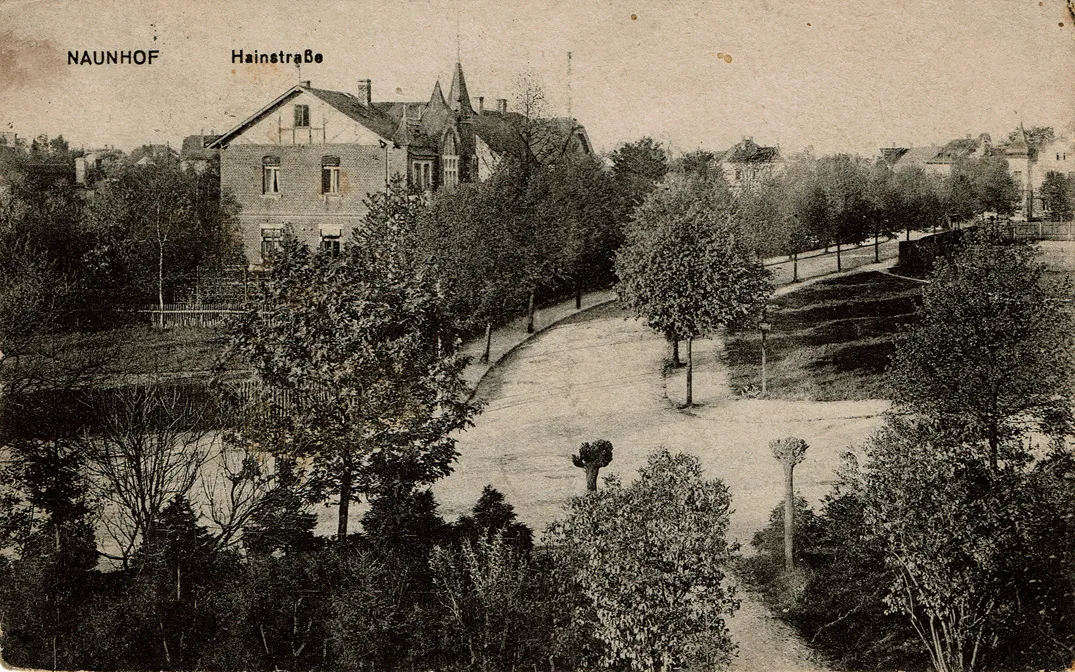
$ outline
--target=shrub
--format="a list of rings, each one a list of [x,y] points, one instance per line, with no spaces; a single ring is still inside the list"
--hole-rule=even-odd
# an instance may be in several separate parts
[[[667,669],[682,664],[727,662],[735,649],[723,619],[739,607],[730,587],[726,585],[724,567],[733,550],[725,540],[731,496],[721,481],[704,479],[697,458],[660,449],[651,455],[638,480],[625,488],[615,477],[606,478],[606,489],[573,499],[566,519],[550,528],[549,544],[567,569],[584,599],[575,616],[576,628],[591,630],[601,646],[598,665],[639,670]]]

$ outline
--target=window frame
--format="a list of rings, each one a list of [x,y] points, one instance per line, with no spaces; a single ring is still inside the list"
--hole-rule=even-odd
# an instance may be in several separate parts
[[[341,194],[340,173],[340,157],[331,155],[324,155],[321,161],[321,186],[322,194],[328,196],[337,196]]]
[[[260,230],[261,238],[260,248],[262,261],[264,263],[270,259],[273,253],[282,249],[283,235],[283,228],[273,227],[267,227]]]
[[[459,184],[459,155],[442,155],[442,183],[445,188],[450,190]]]
[[[262,194],[272,196],[281,194],[280,181],[280,158],[277,156],[264,156],[262,160]]]
[[[310,128],[310,112],[308,104],[294,104],[294,128]]]

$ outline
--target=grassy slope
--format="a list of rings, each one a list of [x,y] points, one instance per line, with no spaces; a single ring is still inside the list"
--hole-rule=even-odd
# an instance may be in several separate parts
[[[867,272],[822,281],[774,299],[770,304],[769,317],[772,327],[767,343],[768,397],[773,398],[825,401],[885,398],[882,376],[893,351],[893,337],[902,325],[911,322],[922,284],[875,272]],[[760,336],[756,330],[728,333],[724,358],[729,369],[731,386],[736,390],[760,385]]]

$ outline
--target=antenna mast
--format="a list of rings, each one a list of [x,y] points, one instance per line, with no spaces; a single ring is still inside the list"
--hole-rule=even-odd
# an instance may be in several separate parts
[[[568,51],[567,54],[567,117],[572,119],[572,81],[571,83],[572,75],[572,52]]]

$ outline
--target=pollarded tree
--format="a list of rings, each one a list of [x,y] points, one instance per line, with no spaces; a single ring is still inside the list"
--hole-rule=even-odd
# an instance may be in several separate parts
[[[774,456],[782,465],[785,477],[784,543],[785,559],[785,567],[788,572],[794,571],[794,526],[795,506],[793,474],[795,466],[802,462],[809,446],[803,439],[794,437],[772,440],[769,445]]]
[[[731,499],[728,489],[721,481],[704,479],[698,458],[661,449],[651,454],[638,479],[625,487],[616,478],[608,478],[604,489],[572,500],[567,518],[549,528],[548,549],[571,571],[570,580],[584,598],[572,626],[593,633],[601,645],[599,666],[613,669],[668,670],[699,663],[699,669],[728,661],[734,648],[724,620],[740,606],[728,584],[724,568],[732,553],[726,537]]]
[[[571,457],[574,466],[585,470],[587,482],[587,490],[592,492],[597,490],[597,480],[600,469],[606,467],[611,463],[613,456],[613,447],[610,441],[599,439],[592,442],[585,442],[581,444],[578,454]]]
[[[727,187],[722,181],[710,181],[688,176],[670,176],[663,185],[650,195],[637,210],[627,229],[626,242],[616,257],[617,289],[621,302],[640,317],[644,317],[650,327],[662,334],[673,334],[687,340],[687,379],[686,406],[692,406],[692,341],[709,335],[717,328],[756,315],[771,292],[770,274],[742,243],[735,224],[733,200]]]
[[[1038,249],[1028,244],[1003,241],[986,232],[970,233],[965,247],[951,259],[939,259],[930,284],[924,290],[917,324],[899,338],[888,376],[897,406],[926,416],[963,424],[989,447],[991,469],[996,470],[1007,442],[1032,428],[1056,435],[1071,426],[1070,394],[1071,390],[1073,328],[1071,316],[1064,304],[1071,299],[1071,289],[1047,278],[1044,265],[1035,259]]]
[[[266,417],[259,440],[271,450],[310,460],[309,487],[323,497],[333,492],[339,496],[338,537],[347,535],[350,503],[365,495],[408,492],[417,485],[428,484],[449,473],[456,454],[454,433],[467,426],[478,408],[464,401],[466,387],[461,375],[467,359],[460,354],[458,333],[447,311],[436,268],[423,257],[416,241],[418,202],[404,194],[398,183],[387,200],[381,193],[371,196],[368,218],[340,257],[311,252],[290,238],[274,261],[260,308],[244,314],[231,338],[230,351],[250,363],[265,390]]]

